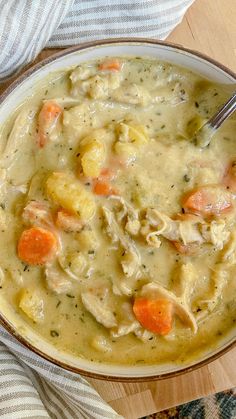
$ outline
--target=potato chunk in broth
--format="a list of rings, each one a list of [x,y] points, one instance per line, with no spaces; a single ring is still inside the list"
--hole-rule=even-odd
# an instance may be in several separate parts
[[[236,251],[235,193],[236,189],[235,117],[231,117],[218,131],[206,149],[197,148],[193,140],[194,134],[231,94],[230,87],[215,84],[187,70],[165,62],[139,57],[106,57],[49,76],[36,87],[33,95],[14,112],[1,128],[0,185],[0,293],[27,325],[60,350],[94,361],[117,364],[155,364],[169,362],[184,362],[217,345],[220,339],[232,330],[236,317],[235,297]]]

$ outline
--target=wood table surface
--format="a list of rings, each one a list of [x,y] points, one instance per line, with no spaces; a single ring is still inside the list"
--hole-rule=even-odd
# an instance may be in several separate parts
[[[135,419],[195,399],[220,391],[228,389],[236,386],[236,348],[235,348],[217,360],[197,370],[175,378],[158,381],[151,381],[143,383],[119,383],[88,379],[104,399],[119,413],[127,419]],[[186,14],[181,24],[168,36],[168,41],[202,52],[227,66],[236,73],[236,0],[196,0]],[[37,62],[59,50],[46,49],[40,53],[35,62]],[[4,90],[9,83],[0,87],[0,92]]]

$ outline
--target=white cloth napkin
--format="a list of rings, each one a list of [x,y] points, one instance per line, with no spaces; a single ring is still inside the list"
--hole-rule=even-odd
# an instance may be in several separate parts
[[[121,37],[146,37],[160,39],[165,39],[168,35],[181,21],[188,7],[195,1],[193,0],[66,0],[0,0],[0,16],[1,20],[0,31],[0,81],[7,79],[23,66],[33,60],[45,46],[50,47],[64,47],[98,39]]]
[[[182,19],[183,15],[194,0],[114,0],[110,1],[98,0],[0,0],[0,78],[2,82],[14,74],[23,66],[32,61],[45,46],[52,47],[63,47],[97,39],[131,36],[148,37],[160,39],[164,39]],[[47,362],[27,350],[0,326],[0,413],[1,419],[47,418],[66,419],[88,418],[111,419],[120,418],[100,397],[82,377],[66,371]]]

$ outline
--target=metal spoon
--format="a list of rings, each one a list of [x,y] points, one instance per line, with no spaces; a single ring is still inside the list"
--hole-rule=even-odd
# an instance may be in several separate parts
[[[195,133],[194,138],[194,143],[198,146],[203,148],[209,145],[213,135],[214,135],[216,131],[222,124],[236,109],[236,91],[231,98],[224,104],[216,114]]]

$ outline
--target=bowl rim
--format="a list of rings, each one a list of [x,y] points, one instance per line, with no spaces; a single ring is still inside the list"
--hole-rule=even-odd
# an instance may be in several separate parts
[[[11,324],[0,312],[0,323],[18,342],[31,351],[45,360],[64,369],[90,378],[108,381],[132,383],[137,382],[145,382],[155,380],[162,380],[172,378],[192,372],[216,360],[228,352],[236,346],[236,337],[217,352],[194,364],[180,369],[176,371],[158,374],[149,375],[144,377],[140,376],[120,377],[116,375],[109,375],[87,371],[81,368],[67,364],[67,363],[54,358],[44,352],[29,342],[26,338],[19,334],[15,328]],[[0,106],[9,94],[13,92],[17,86],[34,73],[46,65],[57,59],[74,52],[80,51],[94,47],[115,44],[148,44],[165,46],[185,52],[202,59],[207,62],[216,66],[232,77],[236,80],[236,73],[221,63],[201,52],[184,47],[178,44],[158,40],[149,38],[141,38],[137,37],[131,38],[126,37],[124,38],[116,38],[99,40],[83,43],[67,48],[60,47],[61,51],[54,53],[48,57],[41,60],[26,70],[13,81],[4,91],[0,96]]]

